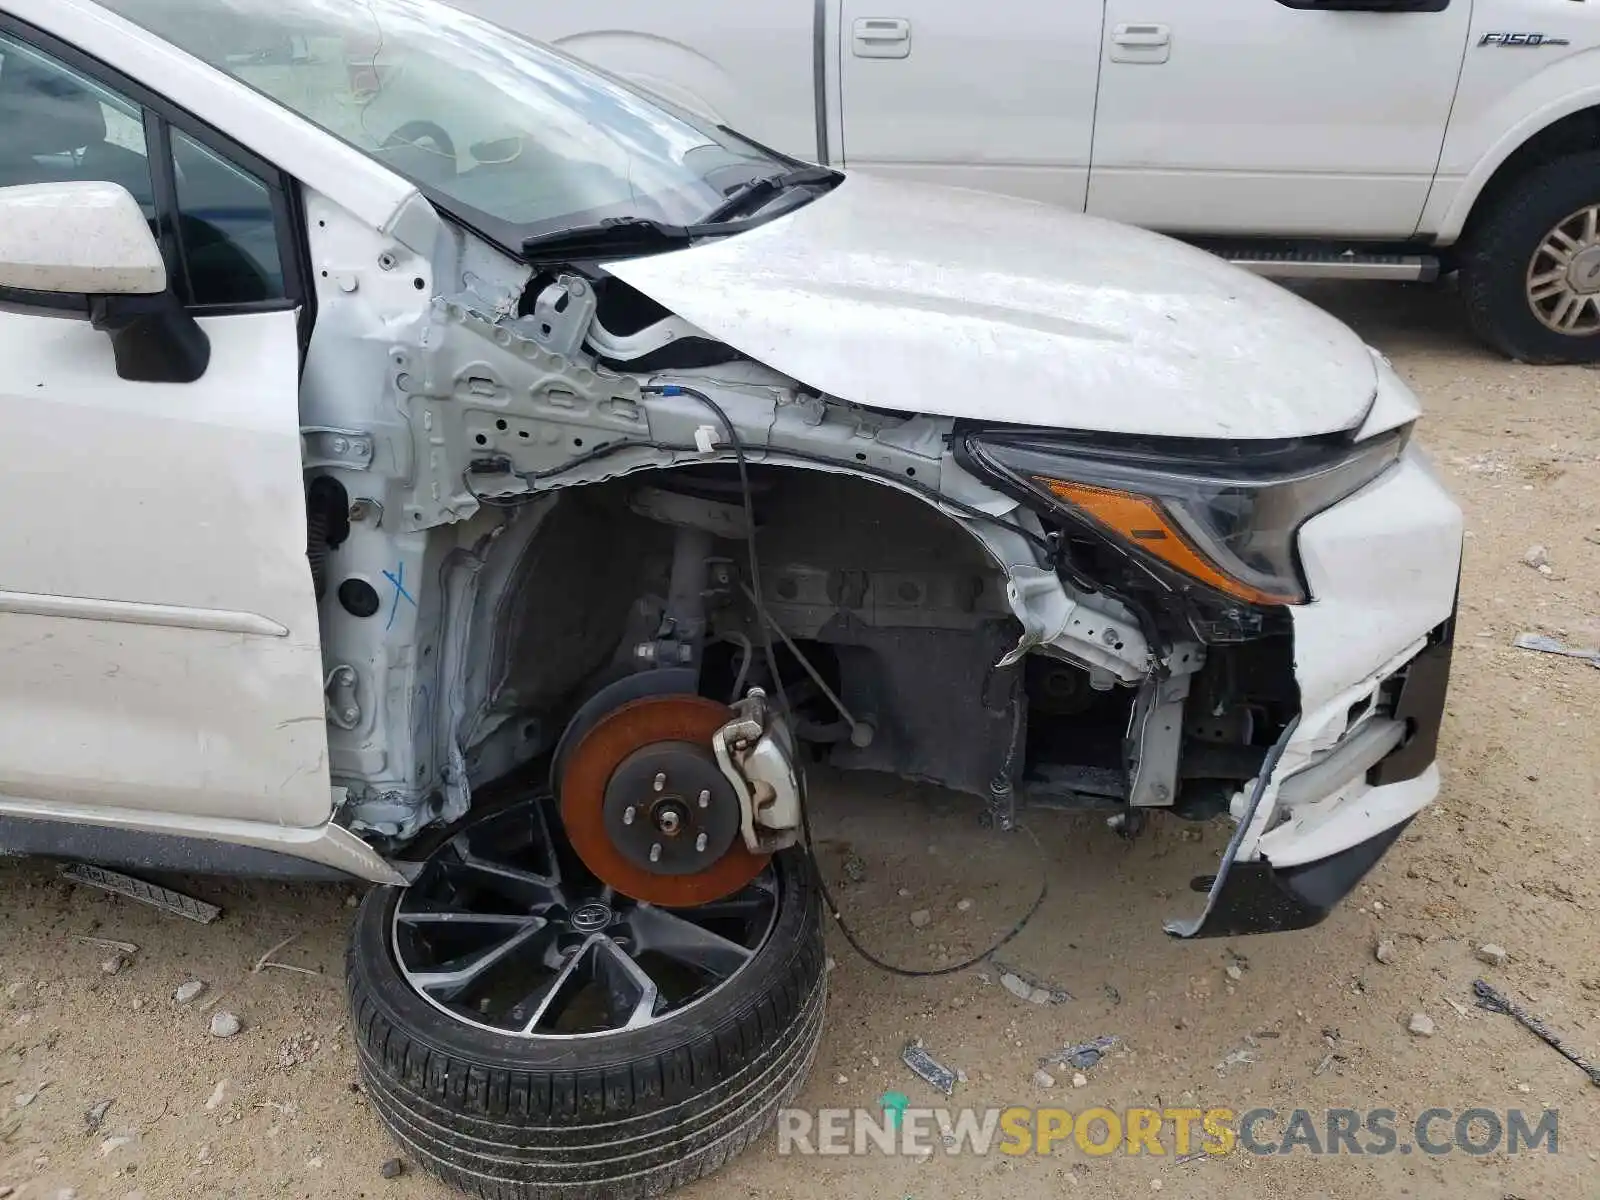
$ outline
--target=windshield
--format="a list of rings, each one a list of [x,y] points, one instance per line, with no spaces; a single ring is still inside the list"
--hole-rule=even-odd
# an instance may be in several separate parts
[[[617,216],[634,216],[683,225],[698,221],[741,185],[784,166],[759,148],[691,114],[650,98],[534,42],[432,0],[99,0],[104,6],[256,89],[411,179],[438,204],[503,245],[517,248],[525,237]]]

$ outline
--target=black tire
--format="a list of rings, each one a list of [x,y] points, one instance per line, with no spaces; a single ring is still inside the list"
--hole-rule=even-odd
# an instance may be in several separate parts
[[[392,951],[391,922],[402,888],[373,889],[358,914],[347,961],[347,984],[361,1077],[379,1119],[412,1160],[454,1187],[487,1200],[629,1200],[660,1195],[717,1170],[760,1136],[805,1083],[821,1036],[826,984],[817,886],[809,862],[795,850],[774,856],[780,906],[768,939],[736,976],[695,1004],[641,1029],[583,1037],[526,1039],[497,1033],[451,1018],[418,995],[400,974]]]
[[[1482,341],[1509,357],[1533,364],[1600,362],[1600,334],[1577,336],[1560,333],[1543,324],[1534,313],[1527,296],[1527,277],[1532,257],[1551,229],[1566,216],[1600,201],[1600,152],[1587,152],[1564,157],[1537,167],[1489,201],[1489,208],[1475,219],[1460,258],[1461,290],[1472,329]]]

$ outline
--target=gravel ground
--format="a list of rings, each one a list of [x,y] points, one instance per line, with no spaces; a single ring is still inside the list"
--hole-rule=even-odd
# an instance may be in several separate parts
[[[1068,1147],[1048,1156],[787,1159],[770,1139],[686,1198],[829,1196],[830,1200],[1028,1196],[1297,1198],[1399,1196],[1461,1200],[1572,1200],[1600,1196],[1600,1091],[1511,1019],[1470,1008],[1472,979],[1483,973],[1549,1020],[1583,1054],[1600,1058],[1600,987],[1595,859],[1600,679],[1591,665],[1512,649],[1524,628],[1600,645],[1600,377],[1590,371],[1509,365],[1475,346],[1462,330],[1451,295],[1427,289],[1344,286],[1310,291],[1392,356],[1428,406],[1423,435],[1467,510],[1469,530],[1454,682],[1443,735],[1444,793],[1345,906],[1320,927],[1300,934],[1179,945],[1163,937],[1162,917],[1194,906],[1186,881],[1215,862],[1228,831],[1158,819],[1130,845],[1090,819],[1041,812],[1028,821],[1038,840],[977,834],[966,803],[924,790],[828,779],[816,787],[825,871],[866,942],[898,962],[930,966],[980,948],[1025,910],[1042,868],[1050,877],[1050,899],[1006,956],[1025,971],[1070,990],[1071,1001],[1035,1006],[976,971],[911,981],[875,972],[835,937],[829,1028],[804,1105],[876,1107],[889,1089],[930,1107],[940,1099],[899,1065],[898,1051],[913,1035],[966,1076],[955,1102],[977,1106],[1024,1104],[1395,1109],[1403,1127],[1425,1108],[1560,1109],[1559,1153],[1361,1156],[1092,1157]],[[358,1090],[339,981],[353,890],[190,879],[181,885],[227,910],[206,928],[60,881],[48,864],[3,861],[0,875],[0,1195],[103,1197],[443,1197],[444,1190],[411,1170],[390,1180],[381,1168],[395,1154]],[[1123,1040],[1076,1088],[1067,1069],[1047,1092],[1033,1076],[1040,1054],[1103,1033]],[[102,966],[115,952],[75,935],[130,941],[140,948],[114,975]],[[265,950],[293,935],[275,959],[314,973],[251,969]],[[217,1012],[235,1013],[244,1028],[228,1039],[210,1033]],[[1501,968],[1476,961],[1485,941],[1510,952]],[[846,853],[865,864],[863,881],[841,884]],[[189,979],[207,988],[185,1005],[172,996]],[[1432,1019],[1431,1038],[1407,1032],[1414,1013]],[[1534,544],[1546,547],[1548,572],[1524,563]]]

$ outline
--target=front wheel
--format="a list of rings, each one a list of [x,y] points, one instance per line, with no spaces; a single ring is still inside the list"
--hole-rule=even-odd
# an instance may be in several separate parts
[[[1600,152],[1568,156],[1536,168],[1495,199],[1471,232],[1461,258],[1461,284],[1470,322],[1480,338],[1509,357],[1532,363],[1587,363],[1600,361]]]
[[[597,881],[552,830],[550,801],[541,796],[470,823],[433,854],[411,888],[375,888],[361,905],[348,958],[348,984],[360,1072],[378,1117],[414,1161],[465,1192],[494,1200],[651,1198],[712,1172],[754,1140],[804,1083],[821,1037],[825,984],[817,887],[809,864],[799,852],[783,851],[742,891],[694,909],[670,909],[628,900]]]

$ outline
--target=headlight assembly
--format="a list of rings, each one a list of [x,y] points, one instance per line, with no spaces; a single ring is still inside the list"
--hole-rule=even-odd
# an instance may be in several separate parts
[[[1301,605],[1310,599],[1295,554],[1296,533],[1305,522],[1371,482],[1396,462],[1410,434],[1408,426],[1357,443],[1336,439],[1220,443],[1170,439],[1109,439],[1079,442],[1050,431],[985,430],[966,434],[964,449],[974,465],[1015,492],[1020,490],[1065,520],[1085,526],[1169,576],[1173,572],[1250,605]]]

